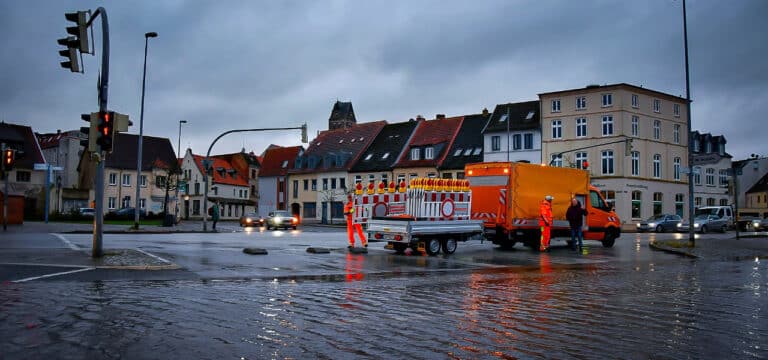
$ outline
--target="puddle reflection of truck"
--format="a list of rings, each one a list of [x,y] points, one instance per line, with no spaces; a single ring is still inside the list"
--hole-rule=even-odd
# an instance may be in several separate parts
[[[388,241],[387,247],[400,253],[409,248],[432,255],[442,252],[449,254],[456,250],[458,242],[483,236],[503,248],[512,248],[517,242],[537,250],[540,241],[539,212],[540,203],[547,194],[553,196],[553,214],[552,239],[565,238],[570,242],[570,228],[565,214],[572,198],[577,198],[586,210],[584,233],[585,240],[598,240],[606,247],[611,247],[620,234],[620,220],[598,190],[590,185],[588,172],[584,170],[536,165],[524,163],[490,162],[466,165],[465,172],[468,188],[465,196],[456,196],[455,181],[440,179],[420,179],[408,189],[407,195],[402,203],[378,202],[368,206],[361,206],[362,211],[372,215],[367,220],[367,230],[370,238]],[[423,184],[431,180],[435,185]],[[356,201],[363,202],[359,196]]]

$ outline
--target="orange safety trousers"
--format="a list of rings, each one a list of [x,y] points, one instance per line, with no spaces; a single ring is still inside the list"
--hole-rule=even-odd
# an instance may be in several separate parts
[[[541,250],[543,250],[549,248],[550,242],[550,236],[551,226],[542,225],[541,228],[541,233],[540,244]]]
[[[361,224],[357,223],[354,223],[352,215],[347,215],[347,232],[350,246],[354,247],[355,241],[354,232],[356,231],[360,239],[361,244],[366,247],[367,241],[363,232]]]

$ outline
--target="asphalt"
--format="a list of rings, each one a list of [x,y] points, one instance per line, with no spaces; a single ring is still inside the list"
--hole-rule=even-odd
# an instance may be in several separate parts
[[[734,233],[731,233],[729,237],[708,237],[705,235],[697,235],[692,246],[688,243],[688,239],[680,240],[662,240],[650,241],[649,246],[654,249],[690,258],[710,260],[738,260],[761,259],[768,259],[768,233],[763,232],[761,233],[741,233],[738,239]]]

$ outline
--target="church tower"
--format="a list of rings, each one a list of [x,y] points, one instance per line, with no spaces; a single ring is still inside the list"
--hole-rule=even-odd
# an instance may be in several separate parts
[[[334,105],[331,114],[329,118],[329,125],[328,129],[331,130],[349,128],[356,124],[356,120],[353,108],[351,102],[341,102],[337,100]]]

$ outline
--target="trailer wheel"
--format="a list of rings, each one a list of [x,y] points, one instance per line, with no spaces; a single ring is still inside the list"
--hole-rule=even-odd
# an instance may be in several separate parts
[[[431,238],[427,240],[425,248],[427,254],[431,256],[439,253],[441,245],[439,240],[436,238]]]
[[[397,255],[403,255],[408,247],[408,245],[407,244],[399,243],[392,243],[394,249]]]
[[[602,246],[608,248],[613,247],[614,244],[616,239],[615,231],[613,230],[607,230],[604,238],[602,241]]]
[[[458,244],[457,240],[452,238],[448,238],[443,240],[442,239],[441,246],[443,253],[448,254],[452,254],[456,251]]]

